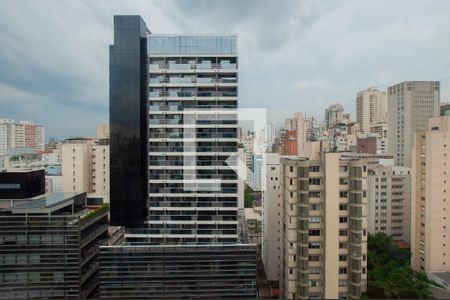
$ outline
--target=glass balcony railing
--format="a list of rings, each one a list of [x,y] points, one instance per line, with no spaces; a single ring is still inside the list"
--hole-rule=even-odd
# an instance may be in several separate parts
[[[168,91],[170,92],[162,91],[151,91],[149,94],[150,97],[237,97],[237,92],[233,91],[227,92],[203,91],[194,92],[184,91]]]
[[[237,69],[237,64],[235,63],[222,62],[222,63],[187,63],[179,64],[175,63],[163,64],[150,64],[149,67],[150,70],[162,70],[166,69],[173,70],[181,70],[198,69],[202,70],[221,69]]]

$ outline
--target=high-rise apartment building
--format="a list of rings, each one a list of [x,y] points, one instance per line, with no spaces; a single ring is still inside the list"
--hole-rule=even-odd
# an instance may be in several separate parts
[[[283,203],[283,214],[282,267],[280,281],[280,298],[285,299],[359,299],[366,289],[367,239],[367,163],[360,159],[344,159],[337,153],[323,153],[314,153],[310,158],[281,158],[281,184]]]
[[[295,132],[296,136],[295,139],[297,144],[296,149],[297,147],[297,154],[301,156],[304,155],[306,139],[307,137],[307,124],[305,120],[304,114],[301,112],[295,112],[293,118],[291,118],[285,119],[285,130],[288,132]]]
[[[378,123],[382,123],[387,121],[387,105],[386,92],[377,90],[376,88],[369,88],[365,90],[358,92],[356,96],[356,120],[360,125],[360,129],[363,133],[367,134],[371,132],[371,126]]]
[[[280,185],[281,178],[280,167],[280,155],[277,153],[266,153],[266,163],[264,167],[266,168],[266,185],[262,193],[262,245],[261,254],[264,265],[267,278],[270,283],[275,286],[278,286],[281,269],[281,261],[282,253],[281,249],[282,245],[282,232],[283,228],[282,215],[282,201]]]
[[[237,206],[238,180],[237,175],[226,161],[236,165],[237,159],[237,74],[238,66],[235,36],[180,36],[151,34],[148,38],[149,48],[150,95],[149,100],[149,198],[150,212],[148,220],[149,228],[156,233],[149,235],[149,241],[161,243],[208,242],[237,242]],[[180,216],[186,220],[186,224],[180,223]]]
[[[213,299],[231,297],[254,299],[256,295],[256,246],[241,238],[238,209],[239,181],[235,170],[238,165],[237,97],[238,61],[235,35],[152,35],[140,16],[114,16],[114,44],[110,46],[110,120],[111,158],[111,224],[127,226],[126,238],[127,244],[118,246],[118,253],[134,252],[133,256],[142,256],[137,264],[126,259],[119,261],[131,269],[137,277],[127,284],[129,288],[121,289],[128,274],[119,272],[114,280],[109,281],[105,272],[104,289],[112,292],[100,295],[107,298],[130,298],[139,296],[143,290],[146,297],[153,295],[157,298],[188,297]],[[241,256],[238,251],[229,256],[230,263],[217,263],[230,246],[251,254]],[[186,274],[187,269],[202,269],[204,273]],[[153,254],[168,259],[154,261]],[[141,246],[136,248],[129,242],[139,242]],[[107,248],[103,250],[106,256],[112,255]],[[176,273],[185,274],[185,278],[178,278]],[[159,271],[152,279],[154,267]],[[185,261],[176,260],[181,256],[186,257]],[[201,258],[207,255],[210,263]],[[229,268],[225,275],[221,268]],[[144,287],[139,283],[149,281]]]
[[[429,118],[435,116],[439,116],[440,94],[440,81],[407,81],[389,87],[387,95],[388,103],[388,153],[395,156],[395,165],[411,167],[411,150],[415,131],[426,130]]]
[[[281,130],[280,133],[280,154],[289,156],[294,155],[292,156],[298,155],[297,131],[293,130]]]
[[[392,166],[393,161],[389,164],[379,164],[369,168],[368,185],[368,232],[374,234],[378,232],[382,232],[393,237],[397,241],[403,241],[409,244],[410,240],[411,212],[411,172],[410,168],[396,166]]]
[[[110,175],[109,146],[107,140],[96,140],[85,138],[73,138],[71,139],[66,139],[61,148],[63,189],[64,192],[84,192],[104,197],[104,201],[109,202],[109,181]]]
[[[30,121],[21,121],[17,124],[14,120],[8,119],[0,119],[0,155],[5,155],[8,149],[21,148],[28,148],[32,149],[36,152],[43,151],[45,150],[45,129],[43,126],[37,125]]]
[[[337,103],[328,107],[325,111],[325,120],[326,128],[332,128],[336,126],[337,124],[344,123],[344,108],[341,104]]]
[[[450,237],[449,233],[450,191],[450,116],[430,118],[427,130],[415,132],[414,145],[412,152],[412,198],[411,221],[411,238],[412,266],[414,270],[429,272],[450,272]]]

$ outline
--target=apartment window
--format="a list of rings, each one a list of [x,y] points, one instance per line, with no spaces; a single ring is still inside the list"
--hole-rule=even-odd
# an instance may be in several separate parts
[[[320,217],[310,217],[309,219],[309,223],[320,223],[321,219]]]
[[[348,192],[346,191],[340,191],[339,194],[341,198],[345,198],[348,197]]]
[[[312,287],[320,287],[320,281],[309,281],[309,286]]]
[[[347,261],[347,256],[345,255],[339,255],[339,261]]]
[[[347,268],[339,268],[339,274],[347,274]]]
[[[340,178],[339,180],[339,184],[342,185],[347,185],[348,184],[348,180],[345,178]]]
[[[339,204],[339,209],[340,211],[344,211],[348,210],[348,205],[346,204]]]
[[[347,248],[347,244],[344,242],[340,242],[339,245],[339,249],[346,249]]]
[[[339,168],[339,172],[347,172],[348,170],[348,166],[340,166]]]
[[[340,230],[339,231],[339,236],[347,236],[348,234],[347,230],[342,229]]]
[[[312,262],[316,262],[320,261],[320,256],[318,255],[310,255],[309,257],[309,261]]]
[[[319,178],[312,178],[310,179],[309,180],[309,184],[312,185],[320,185],[321,182]]]
[[[340,279],[339,282],[339,287],[343,287],[347,286],[347,280]]]
[[[321,208],[320,204],[311,204],[310,206],[310,210],[315,211],[317,211],[321,209]]]
[[[309,166],[309,171],[312,172],[320,172],[320,166]]]
[[[309,192],[309,197],[314,198],[320,198],[320,191],[311,191],[313,192]]]
[[[348,218],[346,217],[339,217],[339,223],[344,224],[342,223],[347,223],[348,222]]]
[[[347,299],[347,293],[345,292],[339,292],[339,299]]]
[[[294,167],[292,166],[290,166],[290,172],[294,172]]]
[[[320,245],[321,246],[319,242],[310,242],[309,244],[309,248],[312,249],[320,249]]]
[[[309,268],[309,273],[312,274],[321,274],[321,268],[311,268],[310,270]]]
[[[320,230],[316,229],[312,229],[310,230],[309,231],[309,236],[320,236],[321,233]]]

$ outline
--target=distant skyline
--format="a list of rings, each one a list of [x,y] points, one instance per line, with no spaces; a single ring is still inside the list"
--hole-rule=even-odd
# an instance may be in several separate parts
[[[94,136],[96,124],[108,123],[108,106],[109,46],[113,38],[113,14],[141,14],[152,33],[232,33],[238,35],[239,67],[240,71],[239,100],[241,107],[267,107],[269,114],[268,119],[279,124],[296,110],[323,120],[326,106],[339,102],[355,117],[355,98],[357,92],[374,86],[384,91],[387,86],[409,80],[441,80],[441,102],[450,101],[450,18],[450,1],[389,1],[385,0],[307,1],[288,0],[283,2],[263,0],[135,1],[98,0],[94,1],[44,0],[37,1],[3,0],[0,15],[0,118],[32,121],[46,127],[47,137]]]

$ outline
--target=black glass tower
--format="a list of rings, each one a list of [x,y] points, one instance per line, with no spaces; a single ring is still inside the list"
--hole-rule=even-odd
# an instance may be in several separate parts
[[[144,21],[140,16],[114,16],[114,44],[110,46],[110,166],[110,181],[111,225],[134,227],[142,226],[147,214],[148,186],[148,139],[147,135],[148,127],[148,67],[147,44],[148,30]]]

